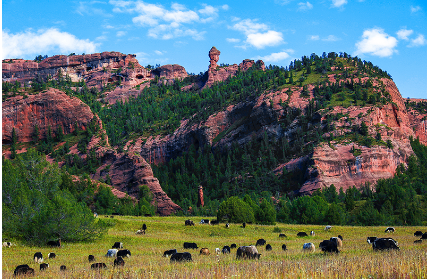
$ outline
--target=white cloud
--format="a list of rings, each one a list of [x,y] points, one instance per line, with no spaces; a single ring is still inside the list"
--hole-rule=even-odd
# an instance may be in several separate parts
[[[250,19],[244,19],[246,20],[241,20],[241,21],[235,24],[231,27],[231,29],[242,32],[243,33],[247,35],[249,34],[256,33],[260,31],[264,31],[268,29],[268,27],[266,24],[260,23],[255,22]],[[240,20],[236,18],[235,20]]]
[[[313,8],[313,5],[307,1],[306,3],[302,2],[298,3],[298,11],[304,11],[309,10]]]
[[[232,43],[236,43],[240,42],[240,39],[234,38],[226,38],[226,41]]]
[[[322,39],[324,41],[328,41],[330,42],[337,41],[340,39],[338,38],[337,37],[333,35],[330,35],[328,36],[327,37]]]
[[[417,38],[411,40],[411,44],[408,46],[413,47],[422,46],[427,44],[427,40],[425,39],[424,35],[421,34],[417,36]]]
[[[418,6],[413,7],[415,6],[410,6],[411,13],[413,13],[417,12],[421,10],[421,8],[422,7]]]
[[[311,35],[309,39],[311,40],[315,40],[313,41],[318,40],[320,39],[319,35]]]
[[[225,5],[221,6],[222,9],[226,11],[230,8],[229,7],[227,4],[223,4]]]
[[[125,31],[118,31],[116,34],[117,37],[122,37],[126,35],[128,33]]]
[[[284,51],[276,53],[271,53],[270,55],[264,56],[263,57],[259,56],[255,57],[254,60],[262,60],[265,62],[278,62],[289,58],[290,56],[288,52],[294,52],[291,50],[286,50],[288,51]]]
[[[267,46],[275,46],[280,44],[283,43],[283,37],[281,32],[279,32],[270,30],[264,33],[257,33],[249,34],[248,33],[246,42],[255,47],[259,49],[263,48]]]
[[[199,10],[199,13],[205,15],[217,15],[218,9],[212,6],[204,4],[204,8]]]
[[[391,56],[394,52],[398,52],[395,49],[398,43],[397,39],[385,33],[383,29],[377,28],[369,29],[364,31],[362,36],[362,40],[356,43],[356,55],[360,54],[364,54],[366,53],[382,57],[386,57]]]
[[[164,53],[158,50],[153,51],[155,52],[155,54],[159,55],[163,55]]]
[[[332,5],[333,7],[337,7],[337,8],[342,6],[346,4],[347,4],[347,0],[332,0]]]
[[[413,32],[413,30],[402,29],[400,30],[396,33],[399,39],[408,40],[410,39],[408,38]]]
[[[2,45],[3,47],[2,58],[29,58],[34,55],[53,53],[58,54],[68,54],[72,52],[77,53],[95,53],[98,45],[88,40],[80,39],[71,34],[66,32],[62,32],[55,28],[51,28],[49,29],[42,29],[35,32],[29,30],[20,33],[12,34],[5,30],[2,31]]]
[[[112,16],[111,15],[105,12],[103,9],[95,7],[96,4],[106,4],[105,2],[97,1],[92,1],[88,2],[79,2],[79,5],[76,10],[77,13],[83,16],[84,15],[98,15],[108,17]]]

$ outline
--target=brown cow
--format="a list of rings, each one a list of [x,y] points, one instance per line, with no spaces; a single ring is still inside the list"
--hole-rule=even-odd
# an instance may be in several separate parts
[[[200,253],[200,255],[210,255],[210,252],[208,248],[201,248]]]

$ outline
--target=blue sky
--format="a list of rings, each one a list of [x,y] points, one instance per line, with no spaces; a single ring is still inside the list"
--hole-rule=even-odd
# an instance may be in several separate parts
[[[290,61],[312,53],[345,52],[371,62],[391,74],[403,97],[427,98],[427,5],[425,0],[403,1],[336,0],[306,1],[293,0],[241,1],[194,1],[180,0],[173,2],[107,0],[83,1],[36,1],[11,0],[2,2],[2,58],[16,58],[33,59],[38,55],[75,54],[115,51],[136,55],[141,65],[181,64],[190,73],[199,73],[207,70],[209,63],[208,51],[214,45],[222,52],[218,63],[234,64],[246,59],[262,59],[266,64],[288,66]]]

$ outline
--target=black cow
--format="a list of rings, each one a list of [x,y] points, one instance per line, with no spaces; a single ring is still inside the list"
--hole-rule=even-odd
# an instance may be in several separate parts
[[[262,246],[266,244],[266,240],[264,239],[258,239],[255,246]]]
[[[50,253],[48,253],[48,258],[51,259],[56,258],[56,254],[52,252]]]
[[[95,257],[93,255],[89,255],[88,258],[89,262],[91,262],[95,261]]]
[[[48,241],[47,244],[48,246],[55,247],[61,247],[61,239],[56,240],[58,241]]]
[[[125,250],[119,250],[117,253],[117,257],[129,257],[131,256],[131,252],[127,249],[123,249]]]
[[[309,235],[307,233],[303,232],[298,232],[297,235],[299,237],[306,237]]]
[[[91,269],[96,269],[107,268],[106,264],[104,263],[94,263],[91,265]]]
[[[378,237],[367,237],[367,243],[372,244],[377,238]]]
[[[286,238],[287,236],[285,234],[281,233],[280,235],[279,233],[279,238]]]
[[[372,245],[374,251],[385,250],[395,249],[396,250],[400,250],[400,249],[397,242],[391,238],[379,238],[375,240]]]
[[[424,233],[421,238],[422,239],[427,239],[427,233]]]
[[[283,244],[282,246],[282,250],[285,251],[287,250],[287,248],[286,244]]]
[[[266,247],[266,251],[271,251],[272,250],[272,246],[269,244],[267,244]]]
[[[387,227],[385,231],[386,233],[391,232],[395,232],[395,228],[391,227],[388,227],[388,229]]]
[[[222,253],[224,254],[228,254],[232,251],[231,250],[229,246],[224,246],[222,249]]]
[[[16,267],[14,271],[14,276],[23,275],[34,275],[34,269],[29,267],[27,264],[23,264]]]
[[[194,243],[184,242],[183,247],[185,249],[198,249],[198,247],[196,243]]]
[[[243,229],[244,228],[246,227],[246,223],[244,222],[242,225]]]
[[[35,256],[33,257],[35,262],[38,263],[42,263],[43,261],[43,256],[41,252],[37,252],[33,255]]]
[[[237,248],[237,245],[234,243],[230,245],[230,247],[231,249],[236,248]]]
[[[46,270],[49,266],[50,265],[46,263],[42,263],[41,265],[40,263],[40,268],[41,272],[42,270]]]
[[[343,241],[343,237],[341,235],[337,235],[339,236],[337,237]]]
[[[322,251],[326,253],[326,252],[333,253],[331,252],[339,253],[336,242],[329,240],[323,240],[319,245],[319,249],[320,247]]]
[[[60,271],[66,271],[66,269],[67,269],[65,265],[61,265],[60,267]]]
[[[419,237],[420,237],[424,234],[423,233],[422,231],[416,231],[414,234],[414,236]]]
[[[191,220],[185,220],[185,225],[188,226],[194,226],[195,225],[193,221]]]
[[[414,244],[418,244],[422,243],[422,239],[418,239],[420,240],[416,240],[415,239]]]
[[[219,223],[219,221],[215,219],[213,220],[211,220],[210,223],[212,225],[218,225]]]
[[[119,249],[123,248],[123,243],[119,242],[115,242],[113,246],[112,245],[112,249]]]
[[[176,249],[171,249],[169,250],[168,250],[163,253],[163,257],[167,257],[172,255],[178,252],[177,251]]]
[[[144,223],[142,227],[142,230],[145,231],[146,231],[147,227],[145,223]]]
[[[182,253],[175,253],[171,256],[170,261],[173,262],[191,261],[192,261],[192,257],[190,253],[186,252]]]
[[[122,257],[118,256],[114,261],[113,265],[116,266],[124,266],[125,263]]]

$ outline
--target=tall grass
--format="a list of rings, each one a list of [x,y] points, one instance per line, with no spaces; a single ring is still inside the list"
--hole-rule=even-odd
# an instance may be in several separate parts
[[[427,242],[415,245],[413,233],[417,230],[426,231],[426,227],[396,227],[396,232],[392,234],[384,233],[385,227],[363,227],[335,226],[329,231],[324,231],[324,226],[314,225],[296,225],[278,224],[274,226],[248,225],[245,229],[239,224],[232,224],[227,230],[223,223],[217,226],[199,225],[200,218],[192,217],[196,224],[194,227],[186,227],[183,221],[189,217],[137,217],[117,216],[113,219],[116,224],[104,238],[92,243],[63,243],[63,248],[31,247],[18,244],[10,248],[2,248],[2,278],[13,278],[13,271],[17,265],[26,264],[35,269],[36,278],[427,278]],[[221,248],[236,242],[237,246],[254,244],[258,238],[264,238],[273,247],[273,251],[266,251],[264,246],[258,249],[261,254],[260,260],[236,260],[235,249],[228,255],[216,255],[214,251],[216,247]],[[196,242],[200,248],[208,247],[212,254],[208,256],[199,255],[199,250],[186,250],[192,254],[193,262],[183,263],[170,263],[169,258],[162,257],[164,251],[174,248],[183,253],[183,242]],[[400,243],[401,251],[373,252],[371,246],[366,241],[366,236],[392,237]],[[132,255],[129,259],[125,258],[125,266],[121,268],[113,268],[113,259],[103,257],[116,240],[123,242],[125,248],[130,250]],[[318,248],[319,242],[339,234],[344,237],[343,246],[339,255],[324,255]],[[42,252],[49,266],[48,270],[42,272],[32,259],[34,252]],[[109,267],[105,270],[95,271],[90,269],[88,254],[93,254],[98,262],[105,262]],[[314,253],[302,253],[302,245],[306,242],[313,242],[317,248]],[[298,231],[315,231],[317,235],[301,238],[295,237]],[[136,230],[141,228],[144,222],[148,227],[146,235],[135,235]],[[284,239],[278,237],[276,226],[288,236]],[[58,256],[54,259],[46,259],[49,252],[55,252]],[[60,265],[67,265],[67,271],[63,272],[59,270]],[[281,245],[286,243],[288,251],[282,251]]]

